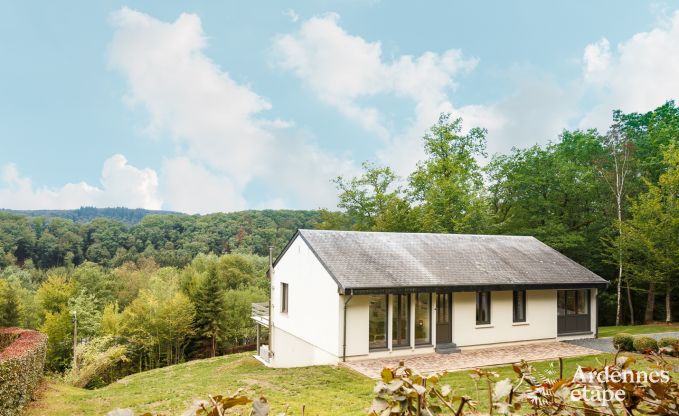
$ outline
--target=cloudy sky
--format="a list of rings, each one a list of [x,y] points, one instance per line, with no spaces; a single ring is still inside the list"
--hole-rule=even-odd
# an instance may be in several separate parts
[[[563,128],[607,128],[612,110],[646,111],[679,96],[679,15],[676,4],[659,2],[576,1],[547,4],[543,1],[427,2],[426,6],[407,1],[368,0],[269,2],[162,1],[150,2],[82,1],[52,2],[0,1],[0,208],[53,209],[86,206],[123,206],[200,213],[258,208],[334,208],[337,196],[329,178],[354,175],[363,160],[389,165],[405,176],[421,156],[420,137],[442,111],[464,118],[465,127],[487,127],[490,154],[555,139]]]

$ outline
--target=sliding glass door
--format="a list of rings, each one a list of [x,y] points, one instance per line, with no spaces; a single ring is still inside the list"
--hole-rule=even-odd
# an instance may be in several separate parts
[[[387,349],[387,326],[388,322],[387,318],[388,314],[387,303],[388,298],[387,295],[376,295],[374,296],[370,296],[369,303],[369,349],[373,350],[378,349]]]

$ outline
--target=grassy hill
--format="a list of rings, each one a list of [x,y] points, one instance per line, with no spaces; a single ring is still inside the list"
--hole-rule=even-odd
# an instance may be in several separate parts
[[[290,369],[271,369],[264,366],[248,354],[244,353],[210,359],[193,361],[129,376],[101,389],[89,390],[75,388],[56,381],[45,382],[40,399],[31,406],[25,414],[34,416],[103,415],[115,408],[133,408],[138,415],[144,412],[162,412],[166,414],[180,414],[196,400],[207,399],[208,394],[214,395],[231,393],[242,387],[252,397],[265,396],[272,405],[272,414],[282,412],[288,403],[293,414],[300,414],[302,405],[306,404],[307,414],[320,415],[364,415],[371,402],[374,382],[348,369],[324,366]]]
[[[235,392],[239,388],[244,388],[250,397],[265,396],[272,405],[272,415],[283,411],[289,405],[290,413],[299,415],[304,404],[308,415],[366,415],[372,400],[374,381],[343,367],[321,366],[290,369],[273,369],[267,368],[246,353],[195,361],[129,376],[101,389],[89,390],[74,388],[54,379],[44,383],[39,399],[24,413],[28,416],[104,415],[114,408],[132,408],[138,416],[144,412],[162,413],[166,415],[182,414],[195,400],[206,399],[208,394],[227,394]],[[467,394],[476,400],[477,390],[467,371],[458,371],[445,376],[442,382],[450,385],[460,394]],[[564,359],[566,374],[572,374],[579,364],[583,366],[599,366],[605,361],[610,362],[613,356],[609,353],[591,356]],[[545,361],[534,364],[539,370],[556,372],[555,361]],[[514,378],[513,372],[510,366],[493,368],[503,378]],[[483,408],[486,396],[484,385],[479,385],[479,397]],[[645,363],[639,362],[638,366],[647,367]]]

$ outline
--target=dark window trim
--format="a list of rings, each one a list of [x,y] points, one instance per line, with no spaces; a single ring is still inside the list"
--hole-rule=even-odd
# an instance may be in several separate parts
[[[398,294],[394,296],[394,301],[392,307],[392,322],[394,319],[394,317],[399,317],[398,310],[397,310],[401,304],[401,296],[403,296],[407,299],[405,307],[406,307],[406,331],[404,343],[400,343],[396,344],[395,341],[394,334],[396,334],[400,331],[392,324],[392,332],[391,336],[392,344],[392,348],[409,347],[411,346],[411,336],[410,332],[411,320],[411,296],[408,294]],[[397,323],[400,320],[396,319]]]
[[[288,283],[282,282],[281,283],[281,313],[288,313],[289,299],[289,287]]]
[[[385,338],[384,345],[372,347],[371,348],[369,339],[369,351],[372,352],[384,351],[388,351],[389,345],[389,338],[388,329],[390,316],[389,311],[389,295],[381,295],[385,300],[385,317],[384,330]],[[378,295],[371,295],[374,296],[380,296]]]
[[[430,291],[423,294],[429,295],[428,311],[429,313],[429,331],[427,340],[418,342],[416,337],[415,340],[415,346],[419,346],[432,345],[432,326],[435,324],[432,322],[433,316],[433,295]],[[422,294],[422,292],[415,294],[415,314],[417,310],[417,305],[418,295]],[[415,325],[417,325],[416,316],[414,316],[415,321]]]
[[[513,290],[513,322],[516,323],[526,322],[526,303],[527,305],[526,290]],[[522,292],[522,299],[523,301],[521,305],[518,305],[518,296],[517,296],[519,292]],[[523,319],[518,319],[517,317],[519,309],[518,306],[521,306]]]
[[[491,300],[491,291],[477,291],[476,294],[476,325],[487,325],[491,324],[492,320],[491,315],[492,311],[491,306],[492,301]],[[487,320],[479,320],[479,310],[480,303],[485,297],[487,305]],[[483,296],[482,294],[486,294],[488,296]]]

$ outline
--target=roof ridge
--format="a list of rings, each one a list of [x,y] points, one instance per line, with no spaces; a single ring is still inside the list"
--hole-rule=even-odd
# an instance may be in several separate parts
[[[538,239],[531,235],[521,235],[499,234],[487,234],[465,233],[444,233],[422,232],[404,232],[382,231],[369,231],[347,230],[336,230],[314,229],[307,229],[301,228],[297,231],[302,232],[336,233],[372,234],[406,235],[425,235],[448,236],[493,237],[520,238],[527,238]]]

